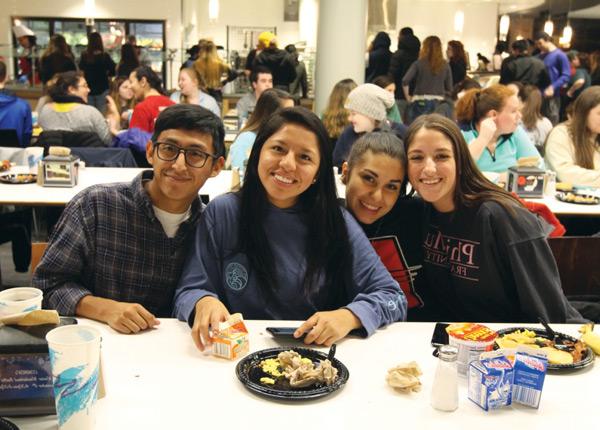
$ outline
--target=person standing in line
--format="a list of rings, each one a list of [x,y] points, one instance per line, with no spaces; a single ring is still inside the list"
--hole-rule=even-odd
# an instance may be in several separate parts
[[[106,111],[106,99],[109,89],[109,77],[115,76],[115,64],[109,54],[104,51],[103,42],[99,32],[94,32],[89,35],[87,49],[82,53],[79,64],[79,68],[83,72],[90,89],[90,93],[88,96],[88,104],[96,108],[104,115]]]
[[[382,31],[377,33],[369,48],[368,57],[368,65],[365,72],[365,83],[372,83],[376,77],[387,74],[389,69],[392,54],[390,50],[391,40],[387,32]]]
[[[77,69],[73,56],[64,36],[60,34],[55,34],[50,38],[48,46],[42,55],[41,60],[41,65],[40,76],[44,87],[50,79],[54,77],[55,74],[70,71],[76,71]]]
[[[391,56],[388,74],[393,77],[396,86],[395,97],[401,117],[406,120],[405,114],[408,103],[404,95],[402,84],[402,79],[411,65],[418,59],[421,46],[420,40],[414,34],[412,28],[405,27],[400,30],[398,37],[398,45],[397,49]],[[414,90],[414,84],[409,90],[409,94],[412,94]]]
[[[441,40],[436,36],[429,36],[424,41],[417,61],[410,66],[402,81],[402,86],[405,98],[409,103],[407,114],[407,123],[409,124],[420,115],[435,112],[443,113],[447,117],[453,117],[453,105],[446,101],[446,97],[451,95],[453,88],[452,73],[450,67],[443,57]],[[411,96],[410,88],[414,84],[414,90]]]
[[[540,51],[540,57],[543,61],[548,71],[551,83],[543,90],[544,100],[542,110],[545,116],[549,118],[553,125],[558,124],[560,115],[560,89],[567,84],[571,76],[570,65],[568,58],[565,53],[554,44],[551,36],[544,32],[540,32],[536,36],[535,42],[537,47]]]
[[[119,62],[116,67],[116,75],[120,77],[123,76],[128,78],[131,72],[141,65],[138,56],[135,46],[128,43],[126,43],[121,46],[121,57]]]

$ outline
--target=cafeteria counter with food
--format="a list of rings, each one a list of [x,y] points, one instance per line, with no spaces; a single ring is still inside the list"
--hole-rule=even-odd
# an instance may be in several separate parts
[[[305,345],[289,339],[280,341],[267,331],[268,326],[296,327],[301,323],[290,321],[245,321],[249,338],[249,354],[229,361],[195,349],[187,324],[171,319],[162,319],[158,328],[135,335],[120,335],[102,323],[80,319],[79,324],[92,325],[102,333],[102,362],[106,395],[97,404],[97,429],[175,429],[211,427],[243,428],[324,429],[434,428],[453,429],[558,429],[579,426],[594,428],[594,412],[598,404],[598,388],[600,380],[600,366],[592,361],[585,366],[549,371],[546,375],[538,409],[517,404],[486,412],[468,398],[466,378],[460,376],[458,384],[458,409],[452,413],[436,411],[430,404],[434,376],[439,359],[432,355],[431,341],[435,323],[395,323],[367,338],[350,337],[338,342],[334,357],[348,370],[346,383],[334,384],[335,390],[326,396],[311,400],[280,400],[259,395],[247,389],[236,374],[236,364],[258,351],[276,347],[301,347]],[[386,381],[388,370],[404,363],[410,368],[416,369],[414,361],[420,370],[420,391],[393,389]],[[56,429],[56,416],[10,418],[21,428],[35,430]],[[555,331],[578,338],[580,325],[552,325]],[[517,327],[521,324],[487,324],[493,330]],[[316,348],[327,356],[329,348]],[[542,330],[541,324],[526,325]]]

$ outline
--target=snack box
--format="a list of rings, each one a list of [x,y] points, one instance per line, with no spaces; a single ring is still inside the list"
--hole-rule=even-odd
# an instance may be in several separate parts
[[[548,362],[545,352],[529,348],[518,348],[515,357],[514,368],[513,391],[513,398],[515,402],[538,409],[540,401]]]
[[[516,193],[519,197],[538,198],[542,198],[545,184],[545,171],[536,167],[519,167],[513,166],[508,169],[508,178],[506,186],[507,191]]]
[[[239,313],[231,315],[228,321],[219,324],[219,330],[212,339],[213,345],[212,351],[213,355],[231,360],[234,360],[248,353],[249,349],[249,340],[248,331],[244,323],[242,315]]]
[[[469,366],[468,379],[468,398],[487,411],[511,405],[511,391],[514,373],[512,364],[505,356],[498,354],[498,356],[486,358],[471,362]]]

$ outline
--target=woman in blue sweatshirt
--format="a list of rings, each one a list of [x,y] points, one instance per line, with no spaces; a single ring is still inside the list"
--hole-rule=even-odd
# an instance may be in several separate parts
[[[203,214],[194,245],[175,294],[174,315],[189,323],[196,346],[202,351],[210,342],[209,330],[228,318],[230,312],[242,312],[247,319],[272,319],[305,320],[295,332],[297,338],[306,333],[304,342],[329,345],[357,329],[368,336],[378,328],[406,317],[406,298],[383,265],[359,226],[349,213],[341,208],[337,200],[330,145],[326,130],[316,115],[303,108],[291,108],[278,111],[259,130],[249,158],[243,186],[240,192],[223,195],[210,202]]]

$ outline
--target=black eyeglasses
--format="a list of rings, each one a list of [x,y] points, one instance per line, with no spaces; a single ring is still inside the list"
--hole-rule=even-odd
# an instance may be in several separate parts
[[[195,168],[203,168],[209,158],[216,159],[219,157],[195,148],[187,148],[189,149],[182,148],[172,143],[166,142],[156,142],[155,145],[157,155],[159,159],[166,161],[175,161],[181,152],[183,152],[186,164]]]

